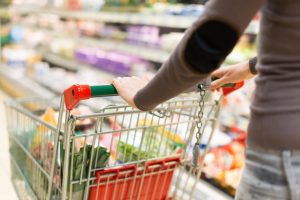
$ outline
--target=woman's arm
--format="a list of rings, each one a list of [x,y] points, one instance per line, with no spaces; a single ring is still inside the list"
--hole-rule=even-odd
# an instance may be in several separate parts
[[[232,50],[241,35],[254,15],[263,3],[263,0],[210,0],[207,4],[203,14],[186,32],[184,37],[169,58],[163,65],[154,78],[147,84],[138,82],[129,78],[125,79],[116,79],[113,83],[116,87],[121,97],[134,106],[142,110],[150,110],[154,108],[159,104],[179,94],[200,82],[209,76],[211,72],[217,69],[226,57]]]

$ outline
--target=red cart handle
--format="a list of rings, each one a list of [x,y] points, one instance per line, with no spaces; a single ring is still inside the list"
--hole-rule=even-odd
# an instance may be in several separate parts
[[[80,85],[77,84],[70,87],[64,91],[64,98],[66,107],[68,110],[72,110],[81,100],[85,100],[93,97],[110,96],[114,96],[118,94],[116,88],[112,85],[100,85],[98,86]],[[223,94],[226,95],[240,88],[244,85],[244,82],[240,82],[238,83],[232,83],[226,84],[222,86]]]
[[[70,87],[64,91],[64,98],[66,107],[68,110],[72,110],[81,100],[85,100],[94,97],[108,96],[112,96],[117,95],[117,92],[114,86],[112,85],[88,86],[90,85],[79,85],[77,84]]]
[[[239,88],[243,87],[244,83],[244,81],[240,81],[242,82],[234,83],[234,86],[232,87],[226,87],[226,85],[222,87],[222,91],[225,96],[231,93],[236,90],[241,89]]]

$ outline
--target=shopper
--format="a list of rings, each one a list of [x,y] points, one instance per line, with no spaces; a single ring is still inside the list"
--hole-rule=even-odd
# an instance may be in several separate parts
[[[229,54],[255,13],[261,8],[262,16],[259,37],[259,44],[257,68],[256,89],[251,107],[251,117],[248,130],[246,166],[237,193],[236,199],[256,199],[260,200],[273,199],[288,199],[295,200],[300,199],[300,139],[299,135],[300,123],[300,1],[296,0],[211,0],[207,4],[203,14],[186,32],[184,37],[170,57],[150,82],[145,78],[118,78],[113,82],[119,93],[129,104],[142,110],[151,110],[161,103],[175,96],[205,79],[220,66],[225,57]]]

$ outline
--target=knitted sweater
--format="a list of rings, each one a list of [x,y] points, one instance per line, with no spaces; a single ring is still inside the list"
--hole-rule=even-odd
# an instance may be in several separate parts
[[[258,74],[256,81],[257,86],[251,108],[251,117],[248,132],[248,145],[272,149],[300,149],[300,137],[296,136],[300,129],[300,1],[294,0],[224,0],[210,0],[207,4],[204,13],[186,32],[184,37],[169,58],[163,65],[154,78],[141,90],[136,95],[133,102],[142,110],[150,110],[159,104],[177,95],[207,78],[222,62],[232,49],[256,12],[261,8],[262,16],[259,37],[258,59],[256,67]]]

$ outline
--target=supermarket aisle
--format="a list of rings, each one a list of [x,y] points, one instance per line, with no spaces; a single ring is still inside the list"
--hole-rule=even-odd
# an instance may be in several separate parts
[[[0,199],[7,200],[16,200],[17,198],[15,191],[10,180],[10,173],[9,156],[8,147],[9,149],[8,141],[8,137],[7,133],[6,126],[5,112],[3,102],[6,99],[8,99],[7,95],[0,90],[0,130],[1,135],[0,144],[0,161],[1,165],[0,170]]]

